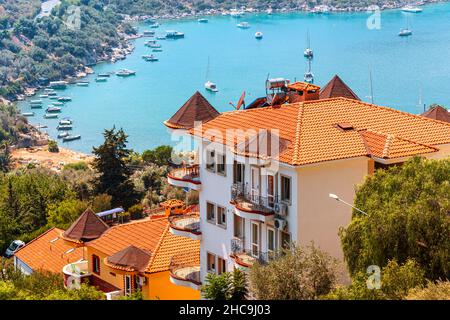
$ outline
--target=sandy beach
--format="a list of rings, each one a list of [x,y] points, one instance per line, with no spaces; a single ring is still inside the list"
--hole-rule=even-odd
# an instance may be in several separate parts
[[[26,148],[13,150],[12,155],[15,167],[18,168],[32,164],[39,165],[55,171],[60,171],[65,164],[76,163],[82,161],[89,163],[93,160],[93,156],[60,147],[58,153],[49,152],[47,145],[42,147]]]

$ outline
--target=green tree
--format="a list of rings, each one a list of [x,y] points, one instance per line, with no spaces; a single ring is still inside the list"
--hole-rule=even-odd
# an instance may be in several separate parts
[[[338,287],[328,294],[322,297],[322,299],[341,300],[397,300],[404,299],[412,288],[420,287],[425,283],[424,272],[414,260],[407,260],[405,264],[400,265],[395,261],[389,261],[385,267],[381,269],[380,288],[375,287],[369,288],[368,283],[372,274],[360,271],[353,277],[351,285],[344,287]]]
[[[210,273],[206,277],[206,284],[202,286],[201,290],[204,298],[211,300],[245,300],[246,296],[248,292],[245,273],[240,270],[236,268],[233,272],[224,272],[219,275]]]
[[[47,219],[49,227],[55,227],[63,229],[67,229],[88,207],[88,204],[82,201],[75,199],[62,200],[64,201],[54,204],[49,204],[47,211]]]
[[[405,163],[401,166],[392,167],[387,170],[377,170],[374,175],[369,177],[357,190],[355,206],[368,213],[368,217],[354,211],[351,224],[340,232],[342,244],[349,271],[353,275],[371,265],[386,266],[389,260],[394,260],[403,265],[409,258],[414,259],[425,272],[426,279],[434,280],[450,278],[450,220],[447,215],[450,210],[450,160],[428,160],[417,158]]]
[[[164,146],[159,146],[154,149],[150,150],[147,150],[142,153],[142,158],[145,162],[150,163],[157,164],[155,165],[161,166],[168,165],[170,160],[172,156],[173,149],[171,146],[163,145]]]
[[[100,175],[96,184],[96,194],[108,194],[112,196],[112,205],[127,208],[135,204],[139,201],[139,195],[136,191],[130,179],[131,171],[127,168],[125,160],[130,154],[131,150],[126,148],[127,140],[127,136],[122,129],[116,131],[115,127],[110,130],[105,130],[104,135],[105,140],[103,144],[93,149],[93,152],[96,157],[93,163],[94,168],[98,171]]]
[[[4,142],[2,147],[0,147],[0,171],[4,173],[6,173],[10,171],[12,166],[12,158],[9,146],[10,145],[6,142],[5,144]]]
[[[320,250],[312,244],[305,248],[294,246],[281,252],[279,258],[264,264],[257,263],[253,265],[250,271],[250,278],[251,290],[257,299],[264,300],[314,300],[319,298],[319,296],[329,293],[335,284],[337,277],[337,262],[326,253]]]
[[[50,140],[49,139],[48,146],[48,151],[54,153],[58,153],[59,151],[59,149],[56,141]]]

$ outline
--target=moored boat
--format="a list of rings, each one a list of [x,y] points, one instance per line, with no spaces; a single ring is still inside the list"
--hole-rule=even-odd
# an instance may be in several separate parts
[[[151,54],[152,55],[143,55],[142,58],[147,61],[154,62],[154,61],[158,61],[158,58],[155,56]]]
[[[160,24],[159,26],[159,23],[156,22],[154,23],[151,25],[150,24],[150,28],[159,28]]]
[[[42,94],[38,96],[41,98],[48,98],[48,94]]]
[[[110,77],[110,74],[108,73],[100,73],[99,72],[98,77]]]
[[[58,98],[58,101],[61,102],[68,102],[72,101],[72,98],[70,97],[62,97]]]
[[[199,18],[198,21],[200,23],[208,23],[208,19],[204,18]]]
[[[262,39],[263,37],[263,33],[259,31],[255,33],[255,38],[258,39]]]
[[[212,92],[218,92],[217,85],[214,83],[208,80],[205,84],[205,89]]]
[[[95,81],[98,82],[105,82],[109,79],[106,77],[100,77],[100,76],[96,78]]]
[[[71,125],[58,125],[57,128],[58,131],[64,130],[65,131],[72,130],[73,128],[73,126]]]
[[[48,114],[48,113],[44,115],[44,118],[49,119],[53,119],[58,118],[58,114]]]
[[[398,35],[401,37],[405,37],[413,35],[412,34],[412,30],[411,30],[408,28],[403,28],[405,29],[401,29]]]
[[[169,39],[178,39],[183,38],[185,37],[184,33],[178,31],[172,30],[167,30],[166,33],[166,38]]]
[[[67,82],[65,81],[53,81],[49,83],[49,87],[53,89],[66,89],[67,86]]]
[[[59,125],[70,125],[72,124],[72,120],[68,119],[63,119],[59,121]]]
[[[65,137],[63,137],[63,142],[73,141],[74,140],[81,139],[81,135],[69,135]]]
[[[131,70],[126,69],[122,69],[117,72],[116,73],[117,76],[122,77],[126,77],[131,76],[136,74],[136,72]]]
[[[35,105],[31,104],[30,107],[32,109],[39,109],[43,108],[42,104],[33,104]]]
[[[419,13],[423,11],[424,10],[418,7],[416,7],[409,5],[404,6],[401,10],[404,12],[411,13]]]
[[[250,24],[247,22],[242,22],[236,25],[236,26],[241,29],[246,29],[250,28]]]
[[[143,31],[143,36],[146,37],[153,37],[155,35],[155,31],[150,30],[147,30]]]
[[[30,104],[34,105],[38,104],[42,104],[44,102],[41,100],[32,100],[31,99]]]
[[[89,86],[89,82],[85,81],[81,81],[83,82],[76,82],[78,83],[75,85],[80,86],[84,87]]]
[[[64,103],[62,102],[53,102],[52,105],[55,106],[64,106]]]
[[[164,50],[161,48],[156,48],[152,49],[152,52],[161,52]]]
[[[28,117],[33,116],[36,114],[33,112],[25,112],[21,114],[23,115],[22,116]]]
[[[59,133],[57,136],[57,138],[61,139],[69,136],[71,134],[68,132],[61,132],[63,133]]]
[[[46,110],[47,113],[57,113],[61,112],[62,109],[58,107],[48,107]]]

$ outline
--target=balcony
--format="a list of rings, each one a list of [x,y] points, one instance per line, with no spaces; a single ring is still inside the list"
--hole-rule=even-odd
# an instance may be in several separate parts
[[[194,257],[183,255],[180,255],[172,257],[170,265],[170,282],[176,285],[190,288],[196,290],[201,290],[200,271],[200,266],[199,259]]]
[[[68,289],[79,288],[80,284],[84,282],[88,282],[89,278],[91,275],[88,270],[88,262],[84,260],[69,264],[63,267],[64,282],[64,286]]]
[[[249,268],[255,263],[257,262],[261,264],[264,264],[268,262],[271,255],[255,250],[249,250],[244,248],[244,239],[236,238],[231,240],[231,252],[230,257],[234,260],[236,268],[237,267],[245,270]]]
[[[168,179],[168,183],[174,186],[178,187],[187,188],[198,191],[201,190],[201,185],[199,171],[199,165],[191,165],[189,166],[185,166],[181,168],[178,168],[171,170],[167,177]]]
[[[276,201],[276,197],[263,197],[253,193],[249,191],[247,187],[242,184],[233,184],[231,190],[231,202],[235,207],[235,214],[243,218],[260,221],[264,223],[269,221],[273,221],[275,214],[274,210],[272,208]]]
[[[170,231],[173,235],[191,238],[191,239],[196,240],[201,240],[202,234],[200,230],[200,217],[198,213],[191,213],[193,214],[176,215],[169,218],[170,226]]]

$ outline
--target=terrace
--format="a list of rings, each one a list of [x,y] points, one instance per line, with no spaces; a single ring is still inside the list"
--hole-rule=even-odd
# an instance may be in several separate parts
[[[197,190],[197,191],[201,189],[201,184],[199,170],[199,165],[188,165],[190,166],[185,166],[171,170],[168,176],[168,183],[172,185],[177,187],[188,188],[193,190]]]

